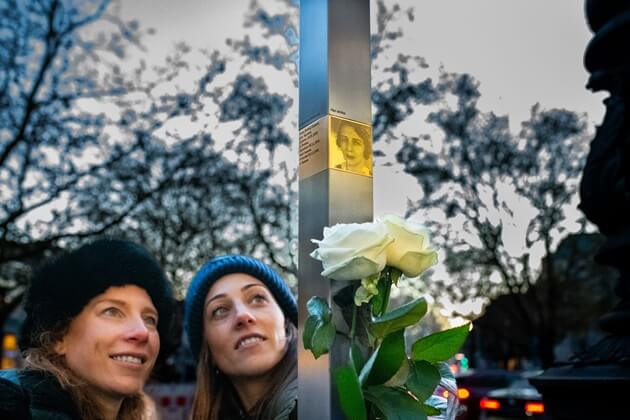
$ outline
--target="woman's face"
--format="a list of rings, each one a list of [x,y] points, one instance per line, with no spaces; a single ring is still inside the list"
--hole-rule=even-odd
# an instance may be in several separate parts
[[[204,307],[204,334],[211,356],[220,370],[232,379],[240,379],[265,375],[280,361],[286,352],[287,345],[284,314],[271,293],[261,281],[249,275],[241,273],[233,273],[225,276],[216,281],[210,289],[206,297]]]
[[[339,131],[337,140],[342,152],[348,166],[354,168],[359,168],[365,164],[365,146],[363,141],[355,129],[355,128],[346,124],[341,127]]]
[[[141,391],[153,367],[159,351],[160,342],[157,330],[158,314],[149,296],[144,289],[131,285],[119,287],[111,287],[91,300],[71,322],[68,331],[63,338],[55,347],[56,352],[64,355],[68,367],[104,397],[121,398]]]

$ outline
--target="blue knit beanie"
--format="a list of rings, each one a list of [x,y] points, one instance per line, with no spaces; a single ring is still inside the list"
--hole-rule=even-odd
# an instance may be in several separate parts
[[[239,255],[214,257],[202,267],[193,278],[187,292],[184,311],[184,327],[189,341],[190,347],[195,359],[198,359],[203,339],[203,320],[204,302],[208,292],[214,282],[226,275],[236,273],[248,274],[261,281],[271,292],[287,319],[297,326],[297,306],[295,298],[281,277],[272,269],[261,261],[250,257]]]

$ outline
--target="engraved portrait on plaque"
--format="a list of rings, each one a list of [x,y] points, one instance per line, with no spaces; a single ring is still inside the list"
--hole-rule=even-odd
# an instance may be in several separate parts
[[[331,116],[329,149],[330,151],[330,167],[368,176],[372,176],[372,148],[371,127],[356,122],[334,117]]]

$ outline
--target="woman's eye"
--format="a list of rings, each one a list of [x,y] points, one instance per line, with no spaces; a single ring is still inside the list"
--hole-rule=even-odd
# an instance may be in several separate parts
[[[118,308],[114,307],[111,307],[104,309],[102,313],[105,315],[109,316],[118,317],[122,316],[122,313]]]
[[[253,304],[254,303],[262,303],[267,302],[267,297],[261,294],[256,294],[258,295],[254,295],[251,300]]]
[[[156,317],[152,316],[146,316],[144,319],[145,324],[152,327],[157,327],[158,323],[158,321]]]
[[[211,311],[211,317],[214,318],[220,317],[225,315],[228,311],[228,309],[224,307],[220,307],[216,308]]]

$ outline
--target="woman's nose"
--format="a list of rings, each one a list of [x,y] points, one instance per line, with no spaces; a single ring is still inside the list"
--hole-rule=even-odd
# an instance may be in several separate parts
[[[245,325],[255,323],[255,317],[247,307],[243,305],[236,305],[236,323],[237,327],[241,327]]]
[[[143,342],[148,340],[149,334],[149,329],[142,318],[134,318],[129,321],[127,334],[127,338],[134,341]]]

